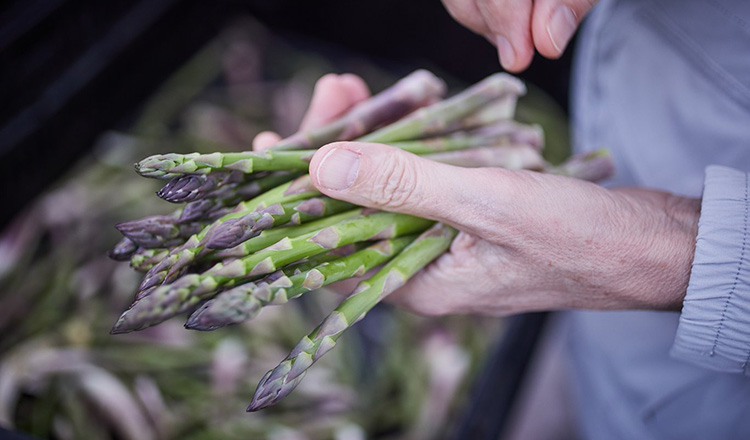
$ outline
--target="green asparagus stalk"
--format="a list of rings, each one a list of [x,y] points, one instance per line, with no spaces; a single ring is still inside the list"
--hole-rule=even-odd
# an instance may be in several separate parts
[[[360,138],[359,141],[387,143],[417,139],[445,132],[446,128],[487,104],[502,97],[510,95],[517,96],[525,93],[525,87],[521,81],[507,74],[499,73],[489,77],[460,93],[448,99],[418,110],[394,123],[384,127]]]
[[[319,220],[299,225],[276,228],[262,231],[259,235],[232,248],[214,251],[207,255],[206,259],[210,261],[230,259],[231,258],[242,258],[272,245],[286,237],[297,237],[301,235],[320,230],[346,220],[362,215],[369,210],[362,208],[357,208],[346,212],[322,218]]]
[[[296,201],[283,204],[275,204],[261,210],[254,211],[242,217],[230,219],[216,226],[210,237],[206,243],[206,247],[213,249],[226,249],[234,247],[258,235],[261,231],[288,224],[299,224],[330,215],[353,209],[355,206],[349,203],[327,197],[318,197],[300,201]]]
[[[306,171],[313,153],[309,151],[282,151],[266,150],[259,152],[222,153],[218,152],[208,154],[192,153],[186,154],[170,153],[150,156],[135,165],[136,171],[144,177],[167,179],[187,174],[207,174],[217,170],[230,171],[238,171],[245,174],[250,174],[261,171]]]
[[[272,148],[278,150],[315,149],[334,141],[352,140],[369,132],[378,127],[397,120],[419,108],[426,106],[440,99],[445,92],[445,83],[430,72],[423,70],[418,70],[402,79],[389,88],[357,105],[336,121],[317,129],[296,134],[281,141]]]
[[[465,117],[459,120],[447,125],[444,132],[449,133],[464,130],[472,130],[476,128],[490,126],[498,123],[511,122],[514,116],[517,102],[520,95],[525,93],[525,89],[523,93],[515,94],[511,93],[500,97],[480,107],[475,111],[469,114]]]
[[[538,150],[543,149],[543,136],[540,127],[516,123],[511,121],[503,121],[492,126],[477,129],[463,133],[455,133],[451,135],[410,141],[392,142],[388,144],[419,155],[428,155],[443,152],[462,150],[483,147],[489,147],[522,144],[531,146]]]
[[[312,256],[286,266],[284,268],[264,277],[260,280],[248,282],[231,288],[218,293],[223,294],[230,291],[235,291],[235,295],[240,289],[244,289],[248,292],[258,285],[268,285],[281,278],[300,274],[332,261],[340,260],[342,258],[350,255],[366,247],[367,242],[360,242],[343,246],[324,253]]]
[[[434,222],[408,215],[384,212],[379,212],[353,218],[311,233],[292,238],[285,238],[265,249],[226,264],[218,263],[207,271],[200,274],[187,274],[172,283],[157,287],[150,293],[135,301],[128,310],[122,314],[112,330],[113,334],[138,330],[155,325],[190,308],[202,300],[212,296],[223,286],[230,286],[241,281],[271,273],[284,266],[300,259],[322,253],[341,246],[360,241],[391,238],[424,230]]]
[[[503,120],[491,124],[483,125],[469,131],[472,136],[476,136],[482,138],[495,138],[500,141],[493,145],[522,144],[531,146],[540,151],[544,148],[544,133],[541,126],[525,124],[510,120]]]
[[[408,279],[446,250],[457,233],[454,228],[438,223],[424,233],[368,280],[361,282],[350,297],[345,300],[311,333],[302,339],[282,363],[267,373],[261,380],[247,411],[256,411],[274,404],[290,393],[301,381],[309,367],[335,346],[337,340],[343,332],[359,320],[380,301],[395,290],[405,284]]]
[[[504,146],[482,147],[463,150],[437,153],[423,156],[428,159],[452,165],[463,167],[498,167],[515,170],[521,169],[540,170],[545,169],[546,163],[540,153],[533,147],[526,145],[508,145]]]
[[[187,247],[178,252],[172,251],[164,260],[171,259],[173,260],[160,263],[150,270],[148,275],[157,277],[160,281],[154,285],[171,282],[183,274],[184,270],[195,261],[222,261],[227,259],[242,258],[267,247],[286,237],[295,237],[322,229],[348,219],[358,216],[363,213],[363,209],[358,208],[353,210],[323,218],[319,220],[300,225],[272,229],[263,231],[257,236],[233,248],[217,251],[200,246]],[[140,288],[136,298],[144,296],[152,291],[153,285],[145,288]]]
[[[205,255],[204,249],[206,242],[215,227],[230,219],[239,218],[257,209],[262,209],[273,204],[282,203],[311,198],[320,194],[312,184],[308,174],[290,182],[279,186],[260,195],[248,201],[240,203],[233,212],[224,216],[205,227],[201,231],[187,239],[183,245],[173,249],[166,258],[147,273],[139,287],[139,291],[144,291],[167,280],[168,274],[172,272],[172,278],[196,259]]]
[[[290,275],[283,275],[270,282],[260,283],[250,283],[238,286],[221,293],[209,301],[191,315],[186,324],[186,328],[206,331],[216,329],[231,324],[236,324],[251,319],[265,306],[271,304],[282,304],[307,292],[318,289],[331,283],[358,276],[362,276],[368,271],[384,263],[402,250],[415,239],[413,235],[380,241],[369,247],[337,260],[325,263],[306,271]]]

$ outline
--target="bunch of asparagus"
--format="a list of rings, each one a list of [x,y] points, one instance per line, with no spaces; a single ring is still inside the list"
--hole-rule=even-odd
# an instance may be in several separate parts
[[[110,253],[114,259],[130,261],[133,268],[146,273],[131,306],[119,317],[111,333],[123,333],[146,328],[188,311],[187,329],[211,330],[249,320],[269,305],[281,304],[329,284],[380,269],[363,282],[275,368],[262,377],[248,410],[254,411],[274,404],[294,390],[312,364],[334,347],[341,334],[398,287],[446,250],[458,232],[446,225],[408,215],[375,211],[323,196],[305,173],[315,149],[332,141],[353,140],[386,143],[440,162],[469,167],[489,166],[550,172],[591,180],[606,178],[613,170],[608,156],[601,152],[575,157],[556,167],[545,163],[540,153],[544,140],[539,127],[512,122],[516,101],[526,90],[518,79],[499,73],[444,101],[445,84],[427,70],[413,72],[389,88],[356,106],[337,120],[321,128],[291,136],[265,152],[167,154],[151,156],[136,164],[136,171],[143,176],[169,180],[157,194],[167,201],[186,204],[168,216],[152,216],[116,225],[124,237]]]

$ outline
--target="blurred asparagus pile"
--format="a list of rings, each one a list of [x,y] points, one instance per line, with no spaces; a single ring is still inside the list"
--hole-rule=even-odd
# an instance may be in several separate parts
[[[445,100],[445,83],[428,71],[418,70],[356,106],[336,120],[320,128],[295,134],[263,152],[168,153],[151,156],[136,163],[136,171],[142,176],[168,180],[157,194],[166,201],[186,204],[168,215],[146,217],[116,225],[124,237],[109,254],[116,260],[130,260],[132,268],[146,273],[130,306],[115,323],[111,333],[124,333],[151,327],[181,313],[190,313],[185,327],[198,330],[211,330],[252,319],[266,306],[281,304],[334,282],[362,276],[379,267],[308,335],[304,337],[284,360],[261,379],[248,410],[254,411],[277,403],[296,388],[310,367],[335,346],[343,332],[364,317],[372,308],[447,249],[457,232],[450,226],[402,214],[374,211],[322,196],[305,173],[315,149],[332,141],[351,140],[386,143],[434,160],[460,166],[523,169],[555,173],[594,181],[607,177],[613,169],[606,153],[599,152],[574,158],[554,167],[542,158],[543,137],[540,127],[512,121],[517,100],[526,91],[522,82],[506,74],[496,74]]]

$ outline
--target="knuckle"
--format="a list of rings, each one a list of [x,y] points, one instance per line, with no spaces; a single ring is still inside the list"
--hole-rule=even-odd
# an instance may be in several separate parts
[[[414,196],[417,190],[418,177],[417,168],[406,158],[400,154],[395,154],[389,162],[383,164],[383,167],[374,180],[374,184],[372,188],[372,199],[382,207],[387,208],[399,209],[413,202]]]

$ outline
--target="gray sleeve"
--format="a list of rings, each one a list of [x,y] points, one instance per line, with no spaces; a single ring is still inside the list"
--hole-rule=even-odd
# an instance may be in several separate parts
[[[672,356],[717,371],[750,374],[748,366],[750,359],[750,239],[748,235],[748,217],[750,205],[747,173],[721,166],[709,166],[706,171],[701,212],[693,266],[674,345],[671,351]]]

